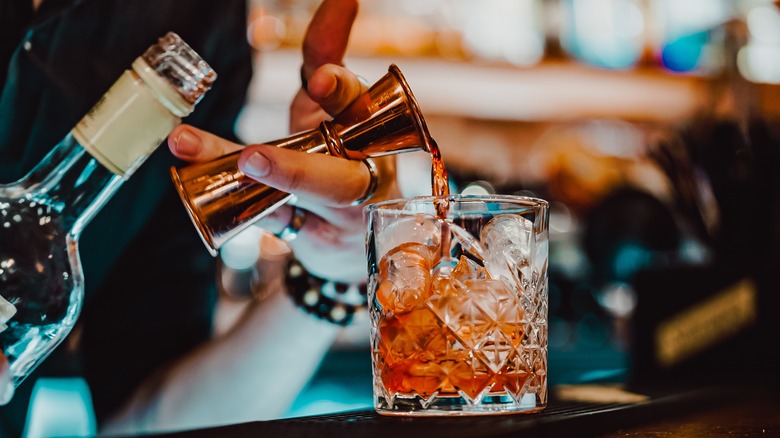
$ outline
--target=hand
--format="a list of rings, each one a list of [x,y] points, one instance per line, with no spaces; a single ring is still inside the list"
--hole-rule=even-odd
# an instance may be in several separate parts
[[[7,404],[12,398],[14,391],[14,386],[12,382],[8,361],[4,354],[0,352],[0,406]]]
[[[304,224],[291,246],[299,260],[312,274],[328,279],[346,282],[363,281],[366,275],[362,205],[352,206],[352,202],[363,197],[369,186],[370,174],[364,163],[320,154],[306,154],[266,145],[250,145],[243,148],[238,163],[242,172],[262,183],[296,195],[295,205],[308,211]],[[291,130],[295,132],[316,127],[320,121],[337,114],[367,89],[356,75],[341,66],[352,24],[357,12],[357,2],[353,0],[324,0],[312,19],[303,44],[303,75],[308,83],[307,90],[300,90],[291,104]],[[169,147],[175,156],[191,162],[207,161],[242,148],[236,144],[183,124],[169,135]],[[371,202],[401,195],[395,180],[395,162],[393,156],[375,160],[378,168],[379,184]],[[280,231],[289,223],[293,208],[287,204],[260,221],[259,225],[274,233]]]
[[[315,128],[319,122],[339,113],[367,88],[352,73],[341,67],[348,43],[350,32],[358,11],[358,0],[324,0],[312,18],[303,41],[303,64],[300,72],[302,80],[307,84],[307,89],[301,88],[296,95],[290,107],[290,132],[297,132]]]

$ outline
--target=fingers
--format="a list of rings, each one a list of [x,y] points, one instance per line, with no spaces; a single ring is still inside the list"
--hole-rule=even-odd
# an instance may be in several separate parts
[[[297,93],[290,107],[290,129],[292,133],[315,128],[322,121],[336,116],[368,89],[355,74],[343,67],[332,64],[326,64],[317,69],[310,78],[308,84],[308,92],[302,90]]]
[[[347,48],[350,32],[358,11],[358,0],[324,0],[317,9],[307,29],[303,43],[303,57],[302,76],[307,80],[320,65],[331,63],[339,65],[343,63],[343,58]]]
[[[238,163],[239,169],[246,175],[260,182],[283,191],[294,194],[299,198],[309,199],[331,207],[346,206],[363,196],[369,186],[371,177],[369,171],[361,161],[349,160],[316,153],[308,154],[267,145],[250,145],[239,156]]]
[[[352,26],[358,11],[358,0],[324,0],[313,16],[303,41],[303,63],[301,71],[302,79],[306,86],[306,90],[313,101],[319,104],[331,115],[335,115],[345,108],[347,104],[357,98],[365,88],[354,74],[342,67]]]
[[[186,124],[182,124],[175,128],[168,136],[168,145],[170,150],[176,157],[189,162],[203,162],[215,159],[226,154],[242,149],[242,146],[219,137]]]
[[[302,48],[303,54],[303,63],[300,71],[304,89],[295,96],[290,108],[290,132],[298,132],[316,127],[319,122],[339,113],[365,89],[353,74],[341,67],[348,44],[350,33],[358,11],[358,0],[324,0],[314,14],[305,35]],[[322,66],[328,66],[322,73],[318,70]]]
[[[187,161],[198,162],[211,160],[242,149],[238,159],[238,167],[247,176],[267,185],[329,207],[339,207],[348,206],[355,201],[364,197],[371,185],[372,174],[363,162],[356,160],[350,160],[317,153],[305,153],[269,145],[252,145],[244,147],[207,132],[188,125],[181,125],[174,130],[169,137],[169,146],[174,155]],[[394,180],[383,184],[382,174],[394,176],[393,157],[377,158],[379,185],[376,194],[385,194],[389,187],[395,187]]]
[[[319,123],[330,118],[328,113],[326,113],[318,103],[312,100],[310,96],[303,90],[299,90],[292,102],[290,108],[290,123],[289,128],[292,133],[300,132],[316,128]]]
[[[308,88],[308,93],[312,100],[318,103],[325,111],[334,116],[342,112],[345,108],[362,94],[367,88],[358,78],[355,74],[345,68],[332,64],[326,64],[317,69],[309,79]]]
[[[315,212],[298,205],[292,205],[288,203],[281,206],[272,213],[263,218],[255,224],[272,233],[277,237],[288,242],[292,247],[292,242],[302,235],[311,240],[320,241],[326,241],[331,244],[341,237],[340,226],[345,224],[336,224],[327,220]]]

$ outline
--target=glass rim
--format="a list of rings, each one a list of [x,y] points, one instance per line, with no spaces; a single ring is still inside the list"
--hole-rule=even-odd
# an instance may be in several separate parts
[[[398,208],[389,208],[390,205],[414,202],[423,204],[427,203],[431,203],[436,200],[460,201],[501,202],[514,203],[516,204],[522,202],[530,205],[549,208],[549,203],[547,200],[537,197],[525,195],[497,194],[475,194],[469,195],[454,194],[445,196],[433,196],[429,195],[410,197],[403,197],[385,200],[370,204],[363,208],[364,215],[372,212],[381,210],[387,212],[393,211],[404,212],[409,210]]]

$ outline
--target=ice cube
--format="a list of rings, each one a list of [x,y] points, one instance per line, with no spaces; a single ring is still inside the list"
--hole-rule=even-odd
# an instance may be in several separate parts
[[[380,260],[378,276],[377,299],[383,308],[383,312],[406,312],[424,304],[425,300],[430,295],[431,277],[431,271],[434,255],[429,247],[421,243],[407,242],[392,249]]]
[[[480,242],[479,239],[474,236],[466,229],[454,223],[449,223],[449,229],[456,242],[460,244],[463,251],[469,253],[482,263],[487,259],[487,251]]]
[[[391,250],[406,242],[415,242],[429,247],[435,251],[439,248],[441,237],[441,227],[439,221],[434,215],[420,213],[413,216],[400,218],[387,226],[381,230],[376,237],[377,254],[381,257],[388,253]]]
[[[486,269],[465,256],[461,256],[459,261],[451,273],[451,278],[461,283],[464,283],[469,280],[483,280],[489,278]]]
[[[520,216],[504,214],[496,216],[488,222],[482,230],[480,239],[487,252],[487,257],[485,265],[492,278],[503,279],[510,287],[521,290],[524,277],[530,276],[529,259],[531,254],[533,242],[533,223],[529,220]]]
[[[451,264],[452,260],[450,260],[445,263],[440,263],[434,268],[431,283],[431,294],[446,294],[451,292],[452,287],[451,273],[455,266]]]
[[[477,263],[465,256],[461,256],[456,264],[453,259],[450,263],[455,263],[454,266],[450,264],[439,264],[434,270],[432,278],[432,293],[444,295],[454,293],[458,291],[465,292],[467,289],[464,283],[470,280],[481,280],[489,278],[486,269]]]

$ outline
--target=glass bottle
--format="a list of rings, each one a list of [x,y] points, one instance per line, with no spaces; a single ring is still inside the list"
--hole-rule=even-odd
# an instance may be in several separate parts
[[[182,118],[190,114],[216,77],[215,71],[175,33],[169,33],[162,37],[134,62],[71,131],[23,178],[11,184],[0,185],[0,345],[9,362],[13,385],[18,386],[52,351],[68,334],[77,320],[83,301],[84,284],[77,242],[83,229],[128,178],[165,139]]]

